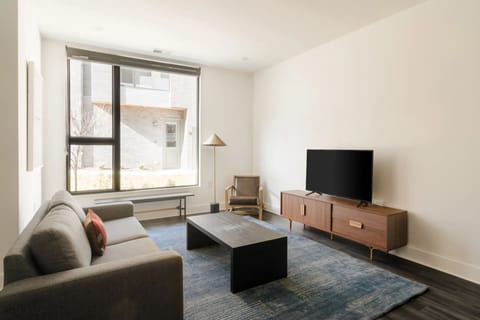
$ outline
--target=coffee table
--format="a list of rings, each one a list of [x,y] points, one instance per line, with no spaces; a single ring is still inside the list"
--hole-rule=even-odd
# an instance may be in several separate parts
[[[187,251],[217,243],[229,249],[231,258],[230,291],[234,293],[287,276],[287,236],[281,234],[231,213],[219,213],[195,216],[187,218]]]

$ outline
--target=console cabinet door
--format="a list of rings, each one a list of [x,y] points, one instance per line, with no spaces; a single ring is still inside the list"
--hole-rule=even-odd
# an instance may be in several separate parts
[[[304,217],[304,224],[308,225],[321,230],[325,231],[330,232],[331,226],[331,204],[324,202],[318,200],[304,199],[305,208]]]
[[[303,223],[304,216],[303,215],[305,209],[304,204],[302,198],[291,194],[282,193],[282,215],[292,220]]]

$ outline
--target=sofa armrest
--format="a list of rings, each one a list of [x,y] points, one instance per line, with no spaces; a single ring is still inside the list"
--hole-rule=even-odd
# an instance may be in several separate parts
[[[0,293],[0,319],[8,320],[13,319],[146,319],[183,319],[183,269],[181,256],[174,251],[160,251],[154,253],[92,266],[26,279],[9,284]]]
[[[119,202],[103,204],[83,208],[86,213],[90,208],[104,221],[112,220],[121,218],[130,217],[134,215],[134,210],[133,203],[129,201],[122,201],[124,202]]]

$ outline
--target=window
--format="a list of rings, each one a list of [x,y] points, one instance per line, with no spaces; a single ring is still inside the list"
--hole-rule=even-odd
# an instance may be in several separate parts
[[[78,49],[67,48],[68,60],[69,108],[67,189],[72,192],[91,192],[131,190],[198,185],[198,95],[199,69],[102,54]]]
[[[176,147],[177,135],[177,128],[176,124],[166,124],[166,146],[169,147]]]

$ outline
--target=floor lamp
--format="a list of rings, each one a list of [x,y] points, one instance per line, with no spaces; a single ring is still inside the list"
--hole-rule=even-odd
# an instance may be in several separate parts
[[[208,139],[204,141],[203,146],[212,146],[213,148],[213,199],[213,203],[211,203],[210,208],[210,212],[213,213],[219,212],[219,205],[216,201],[216,172],[215,151],[216,147],[221,147],[226,145],[214,132]]]

